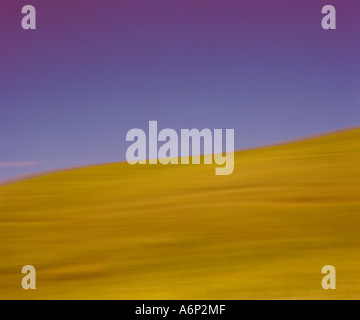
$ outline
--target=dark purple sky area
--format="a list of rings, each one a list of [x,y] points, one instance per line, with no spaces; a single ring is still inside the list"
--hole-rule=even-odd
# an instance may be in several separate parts
[[[137,127],[147,129],[149,120],[157,120],[160,128],[235,128],[235,149],[243,149],[317,133],[359,125],[360,115],[360,0],[354,0],[165,0],[25,0],[0,0],[0,179],[44,170],[95,163],[124,161],[128,144],[125,140],[127,130]],[[28,4],[34,5],[37,12],[37,30],[23,30],[21,26],[21,7]],[[337,30],[323,30],[321,8],[328,4],[335,6],[337,13]]]

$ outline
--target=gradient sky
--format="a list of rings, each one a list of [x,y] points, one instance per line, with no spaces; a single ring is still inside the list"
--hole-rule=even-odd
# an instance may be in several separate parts
[[[125,140],[127,130],[138,127],[147,129],[149,120],[157,120],[160,128],[235,128],[235,149],[243,149],[317,133],[359,125],[360,113],[360,0],[354,0],[170,0],[26,0],[0,0],[0,179],[31,172],[95,163],[124,161],[128,144]],[[21,7],[27,4],[35,5],[37,13],[37,30],[23,30],[21,26]],[[337,11],[337,30],[326,30],[321,29],[321,7],[328,4],[334,5]]]

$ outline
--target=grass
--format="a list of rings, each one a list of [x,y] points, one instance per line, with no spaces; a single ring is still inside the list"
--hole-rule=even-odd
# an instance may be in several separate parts
[[[215,176],[215,165],[132,165],[121,163],[95,166],[48,174],[0,187],[0,299],[360,299],[360,129],[353,129],[333,134],[277,146],[239,152],[235,153],[235,170],[231,176]],[[21,267],[28,264],[35,266],[37,273],[37,290],[23,290],[21,286]],[[337,274],[337,290],[325,290],[321,288],[322,267],[329,264],[335,266]]]

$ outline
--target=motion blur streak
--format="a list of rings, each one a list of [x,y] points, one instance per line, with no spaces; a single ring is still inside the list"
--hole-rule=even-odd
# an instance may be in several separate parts
[[[126,163],[110,164],[53,173],[0,187],[0,299],[33,299],[225,299],[335,299],[360,299],[360,285],[360,128],[282,145],[235,153],[235,170],[231,176],[214,176],[214,165],[178,165],[132,166]],[[28,264],[35,266],[37,273],[37,290],[23,290],[21,286],[21,267]],[[321,286],[321,267],[329,264],[335,266],[337,273],[337,290],[323,290]]]

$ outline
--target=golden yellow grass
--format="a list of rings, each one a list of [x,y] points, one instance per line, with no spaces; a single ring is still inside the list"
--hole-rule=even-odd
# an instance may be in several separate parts
[[[213,165],[130,165],[126,163],[103,165],[53,173],[0,187],[0,299],[347,299],[360,299],[360,129],[353,129],[329,135],[278,146],[235,153],[235,172],[229,176],[216,176]],[[37,290],[23,290],[21,286],[21,267],[28,264],[35,265],[37,272]],[[337,273],[337,290],[323,290],[321,286],[321,267],[328,264],[335,265]]]

